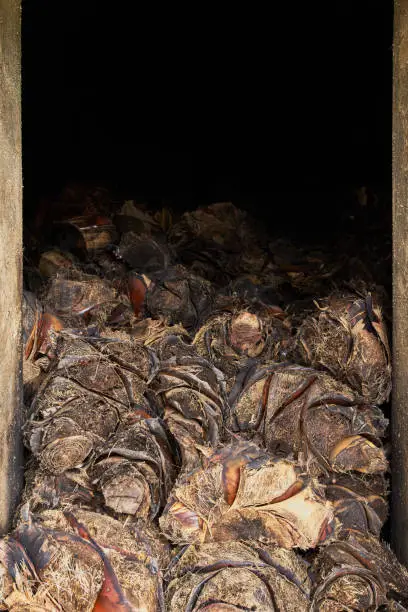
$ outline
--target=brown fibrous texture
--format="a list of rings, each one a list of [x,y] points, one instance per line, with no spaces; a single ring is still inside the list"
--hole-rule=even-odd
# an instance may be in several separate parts
[[[236,541],[223,543],[209,543],[198,546],[190,545],[166,574],[166,578],[169,582],[166,592],[167,609],[172,612],[181,610],[236,611],[244,609],[262,612],[284,610],[288,612],[299,610],[305,612],[309,609],[310,581],[307,571],[307,564],[295,552],[266,546],[258,546]]]
[[[209,281],[191,273],[181,266],[177,266],[151,275],[151,283],[146,294],[145,302],[147,311],[155,318],[163,317],[171,324],[181,324],[188,330],[196,330],[210,313],[214,297],[214,291]]]
[[[331,506],[317,482],[302,474],[295,463],[285,459],[280,460],[272,457],[252,444],[236,441],[233,445],[220,448],[208,458],[206,465],[183,478],[174,487],[160,522],[161,529],[170,540],[176,543],[201,543],[214,541],[223,542],[237,540],[255,541],[273,544],[285,548],[309,548],[328,540],[335,532],[335,523]]]
[[[180,446],[183,471],[189,471],[199,465],[201,455],[198,446],[216,447],[222,438],[224,421],[228,410],[224,378],[221,372],[210,362],[199,355],[194,346],[189,345],[181,335],[167,335],[161,337],[151,344],[159,359],[159,366],[155,375],[148,386],[155,394],[164,412],[164,420]]]
[[[355,295],[333,295],[319,305],[319,311],[305,320],[299,329],[298,338],[298,346],[303,359],[307,364],[328,370],[332,375],[348,384],[357,391],[366,402],[381,404],[388,400],[391,389],[391,359],[386,327],[381,310],[377,303],[376,297],[368,293],[362,297]]]
[[[26,426],[26,440],[34,455],[38,457],[42,466],[50,472],[57,475],[67,470],[81,466],[93,452],[100,448],[119,426],[122,415],[133,411],[150,417],[150,409],[144,394],[151,365],[149,350],[129,340],[84,338],[67,332],[66,336],[60,338],[60,347],[52,369],[42,385],[31,406],[31,417]]]
[[[184,214],[178,223],[174,224],[169,233],[169,240],[170,244],[184,264],[195,273],[216,283],[222,285],[232,277],[247,272],[254,273],[259,272],[263,269],[266,259],[265,251],[259,246],[253,225],[247,213],[237,208],[230,202],[219,202]]]
[[[161,570],[158,557],[153,556],[149,540],[118,521],[96,513],[78,510],[73,515],[69,512],[48,511],[22,522],[12,534],[0,542],[0,565],[7,580],[2,595],[5,604],[16,590],[26,596],[29,604],[43,603],[44,593],[47,601],[53,606],[45,609],[72,612],[90,611],[100,609],[113,609],[123,612],[139,609],[155,612],[160,608],[162,600]],[[168,555],[164,544],[160,556],[160,563],[168,564]],[[16,577],[17,565],[21,576]]]
[[[335,515],[341,526],[339,534],[343,536],[352,530],[370,534],[379,537],[383,526],[388,517],[388,505],[387,501],[388,487],[385,477],[378,474],[369,476],[353,474],[336,474],[324,479],[326,498],[331,501]]]
[[[218,368],[222,370],[228,380],[230,387],[237,373],[246,363],[250,359],[256,358],[258,363],[269,361],[278,361],[289,343],[290,337],[288,327],[282,319],[282,312],[272,316],[264,312],[259,313],[253,312],[249,309],[239,309],[232,312],[222,312],[209,318],[197,333],[194,339],[194,344],[201,355],[211,361]]]
[[[368,610],[377,610],[384,606],[392,605],[393,600],[406,606],[408,599],[408,572],[398,561],[390,549],[375,537],[352,532],[346,539],[332,542],[321,549],[314,562],[313,572],[315,576],[311,609],[328,612],[337,612],[348,609],[357,610],[362,612]]]
[[[388,466],[381,442],[388,422],[379,408],[362,403],[353,390],[325,373],[301,366],[281,364],[267,364],[245,369],[240,373],[230,394],[233,429],[250,436],[259,435],[270,452],[285,454],[294,453],[297,458],[311,473],[354,472],[365,474],[385,473]]]
[[[165,428],[162,422],[157,418],[146,419],[133,421],[131,413],[127,420],[123,420],[116,434],[98,454],[92,467],[92,475],[93,483],[97,485],[103,496],[105,505],[117,513],[128,514],[142,518],[153,519],[165,504],[176,475],[177,457],[174,453]]]

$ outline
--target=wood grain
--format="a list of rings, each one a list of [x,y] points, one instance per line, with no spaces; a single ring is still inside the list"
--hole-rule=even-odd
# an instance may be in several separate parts
[[[7,530],[20,495],[22,483],[22,453],[21,430],[22,409],[21,378],[21,309],[22,287],[22,164],[21,141],[21,55],[20,38],[21,16],[20,2],[16,0],[0,0],[0,55],[1,59],[0,82],[0,534]]]
[[[400,560],[408,564],[408,0],[395,0],[394,29],[394,74],[393,97],[393,396],[392,419],[392,538],[395,551]]]

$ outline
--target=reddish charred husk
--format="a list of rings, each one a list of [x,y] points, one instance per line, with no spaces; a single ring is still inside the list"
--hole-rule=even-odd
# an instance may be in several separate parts
[[[294,462],[273,458],[255,446],[243,442],[222,449],[208,459],[207,465],[180,480],[174,488],[160,522],[161,527],[166,536],[175,543],[201,543],[214,541],[225,542],[237,540],[269,543],[285,548],[310,548],[331,538],[335,530],[335,522],[331,506],[324,497],[323,491],[315,481],[302,474]]]
[[[293,452],[302,465],[312,473],[351,472],[370,474],[384,473],[389,468],[381,442],[387,423],[380,408],[362,403],[357,394],[350,388],[324,373],[297,365],[272,364],[263,366],[254,366],[238,378],[230,394],[230,400],[233,428],[251,436],[260,435],[267,448],[272,452],[287,454]]]
[[[310,581],[307,571],[307,565],[302,558],[293,552],[264,545],[256,546],[241,542],[226,542],[213,544],[191,545],[186,549],[179,560],[171,569],[166,576],[168,583],[166,594],[167,609],[172,612],[189,609],[195,612],[202,611],[236,611],[244,609],[253,610],[284,610],[290,612],[300,610],[305,612],[309,609]]]
[[[333,295],[319,305],[319,312],[305,319],[298,332],[298,347],[303,360],[314,367],[324,368],[334,376],[350,385],[366,402],[380,404],[388,400],[391,389],[391,359],[386,327],[376,296],[369,293],[361,297],[354,295]]]

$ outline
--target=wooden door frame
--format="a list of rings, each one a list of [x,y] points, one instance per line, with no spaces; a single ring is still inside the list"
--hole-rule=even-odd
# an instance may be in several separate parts
[[[392,521],[391,526],[393,547],[401,561],[408,565],[408,0],[394,0],[394,50],[393,101],[393,286],[393,391],[391,428],[392,444]]]
[[[21,114],[21,9],[19,0],[0,0],[0,55],[1,59],[0,82],[0,515],[0,534],[9,528],[15,508],[20,498],[23,480],[22,461],[22,395],[21,316],[22,281],[22,165]]]
[[[22,268],[22,156],[21,123],[21,8],[19,0],[0,0],[0,50],[2,66],[0,75],[0,336],[0,534],[8,529],[22,490],[22,446],[21,425],[22,421],[21,328]],[[408,565],[408,0],[394,0],[394,67],[393,90],[393,392],[392,415],[392,545],[400,559]]]

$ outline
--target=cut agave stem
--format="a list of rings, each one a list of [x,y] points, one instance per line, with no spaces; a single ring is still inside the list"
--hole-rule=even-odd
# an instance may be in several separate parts
[[[93,480],[102,493],[105,505],[118,513],[128,514],[142,518],[153,519],[165,504],[176,475],[177,457],[173,455],[171,443],[168,439],[166,431],[159,419],[145,419],[134,423],[124,420],[118,432],[98,454],[92,468]]]
[[[345,540],[332,542],[318,553],[314,562],[315,585],[313,589],[312,610],[357,610],[362,612],[368,610],[393,609],[393,603],[406,605],[408,600],[408,572],[397,560],[389,548],[379,542],[376,538],[356,532],[351,532]]]
[[[36,396],[32,405],[32,416],[26,425],[26,440],[34,455],[38,457],[42,466],[50,472],[57,475],[80,466],[97,451],[118,428],[122,417],[132,412],[146,416],[151,416],[150,406],[144,396],[147,381],[152,364],[151,351],[134,342],[117,339],[87,338],[66,332],[61,338],[57,357],[53,367]]]
[[[351,389],[325,373],[300,366],[281,364],[272,364],[244,369],[238,377],[230,395],[230,402],[232,409],[232,425],[235,430],[245,432],[250,435],[261,434],[267,448],[273,452],[286,453],[295,452],[297,457],[312,473],[355,472],[366,474],[384,473],[388,466],[381,440],[388,422],[379,408],[362,403]]]
[[[30,603],[34,606],[41,602],[45,592],[51,605],[45,609],[73,612],[85,612],[112,611],[129,612],[140,609],[153,612],[163,609],[162,588],[158,560],[149,553],[149,548],[135,536],[131,529],[109,517],[79,510],[74,513],[53,511],[41,513],[34,521],[30,515],[18,527],[13,534],[0,542],[0,564],[7,579],[6,590],[1,593],[6,605],[15,592],[30,593]],[[168,557],[164,548],[160,563],[167,562]]]
[[[221,312],[209,318],[196,334],[194,344],[201,355],[209,360],[225,374],[230,386],[239,370],[244,366],[249,359],[256,359],[259,364],[271,360],[279,361],[289,341],[289,329],[281,319],[283,312],[279,310],[278,316],[271,316],[266,310],[258,312],[251,312],[251,309],[240,309],[232,308],[232,312]]]
[[[350,530],[372,535],[379,537],[382,528],[388,516],[387,489],[387,484],[383,476],[377,475],[371,477],[348,474],[336,474],[326,479],[325,484],[326,497],[332,502],[335,514],[341,525],[340,534],[347,534]]]
[[[337,378],[349,384],[366,402],[380,404],[388,400],[391,389],[391,359],[386,327],[376,297],[367,292],[364,296],[334,294],[319,305],[319,312],[306,319],[301,326],[298,335],[298,344],[301,355],[305,362],[315,367],[325,368]]]
[[[263,545],[258,546],[233,541],[225,543],[189,545],[165,577],[169,582],[166,592],[166,602],[169,612],[183,610],[212,612],[249,610],[274,611],[284,610],[288,612],[305,611],[309,610],[310,583],[307,564],[294,552]]]
[[[294,462],[274,458],[252,444],[237,440],[232,446],[224,447],[208,458],[206,466],[196,470],[176,483],[159,523],[164,533],[173,542],[183,544],[189,543],[222,542],[237,540],[254,541],[273,544],[285,548],[310,548],[330,539],[336,529],[331,505],[324,497],[321,487],[313,480],[302,474]]]
[[[184,473],[200,465],[201,455],[198,446],[215,447],[219,442],[223,433],[224,418],[228,410],[224,379],[221,373],[208,361],[197,354],[195,347],[187,344],[182,337],[169,335],[157,341],[153,346],[160,360],[160,365],[149,387],[155,394],[164,412],[164,420],[180,446],[182,457],[182,466]]]
[[[146,295],[146,308],[153,318],[164,318],[171,324],[181,324],[189,331],[195,331],[210,313],[214,295],[214,291],[210,283],[204,279],[189,272],[181,266],[176,266],[150,276],[151,282]]]

